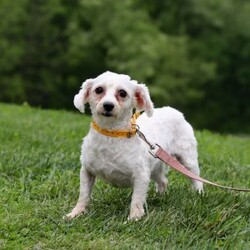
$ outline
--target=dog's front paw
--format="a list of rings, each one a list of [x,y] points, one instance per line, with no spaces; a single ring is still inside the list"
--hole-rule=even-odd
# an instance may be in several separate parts
[[[140,219],[142,218],[140,217],[143,217],[145,213],[143,206],[136,205],[136,206],[131,207],[130,214],[128,218],[128,220],[131,220],[136,221]]]
[[[76,206],[71,212],[64,216],[63,217],[64,220],[70,220],[81,215],[82,214],[86,213],[86,209],[82,206]]]

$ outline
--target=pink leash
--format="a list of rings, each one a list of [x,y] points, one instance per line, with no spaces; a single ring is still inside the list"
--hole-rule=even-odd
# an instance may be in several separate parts
[[[137,127],[137,132],[140,138],[143,140],[148,144],[150,148],[149,153],[154,157],[159,159],[168,165],[184,175],[192,179],[194,179],[201,182],[224,189],[237,191],[246,192],[250,192],[250,189],[241,188],[237,188],[225,186],[209,181],[191,172],[178,161],[164,150],[157,144],[153,144],[148,141],[143,133],[140,131],[138,125]]]

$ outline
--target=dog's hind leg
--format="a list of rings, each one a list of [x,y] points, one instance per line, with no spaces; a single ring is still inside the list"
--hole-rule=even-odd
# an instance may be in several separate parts
[[[187,151],[187,152],[181,154],[183,155],[178,155],[178,160],[189,170],[193,173],[199,176],[200,175],[200,171],[197,157],[197,153],[195,152],[191,152],[193,153]],[[199,181],[192,179],[191,178],[192,184],[192,186],[194,190],[199,192],[200,193],[204,192],[203,191],[203,183]]]
[[[165,164],[161,163],[160,164],[157,168],[152,175],[152,179],[155,181],[156,191],[157,192],[161,193],[160,194],[164,193],[168,184],[168,179],[166,177],[166,172],[167,172]]]
[[[68,214],[63,218],[66,219],[72,219],[80,215],[81,214],[86,212],[88,204],[89,204],[92,188],[95,181],[95,176],[91,175],[83,166],[80,171],[80,193],[78,201],[74,209]]]

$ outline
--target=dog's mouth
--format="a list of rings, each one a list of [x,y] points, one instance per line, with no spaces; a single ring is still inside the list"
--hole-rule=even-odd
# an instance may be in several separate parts
[[[110,112],[104,112],[103,111],[102,116],[108,117],[112,117],[114,115]]]

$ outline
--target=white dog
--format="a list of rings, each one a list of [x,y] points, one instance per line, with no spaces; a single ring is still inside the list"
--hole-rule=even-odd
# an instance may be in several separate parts
[[[169,107],[154,109],[146,86],[138,83],[126,75],[109,72],[105,72],[96,78],[87,80],[83,83],[80,92],[74,97],[74,105],[83,113],[86,102],[90,104],[93,120],[99,129],[99,131],[92,125],[89,132],[83,141],[81,153],[81,161],[82,167],[80,173],[80,194],[79,199],[75,207],[70,213],[66,215],[66,218],[71,219],[85,212],[90,201],[91,191],[96,177],[100,177],[118,187],[132,187],[133,191],[129,219],[134,220],[141,218],[144,214],[144,204],[146,200],[150,179],[155,181],[157,189],[161,194],[164,191],[168,182],[165,176],[165,167],[163,163],[148,153],[149,146],[134,133],[130,138],[125,138],[121,137],[117,138],[109,135],[104,135],[102,131],[110,133],[118,134],[122,131],[131,131],[131,117],[134,110],[145,111],[137,120],[136,123],[149,141],[157,143],[164,149],[176,157],[191,171],[196,174],[200,174],[197,158],[197,146],[192,127],[185,120],[182,114],[178,111]],[[193,188],[201,193],[203,189],[202,183],[192,179]]]

